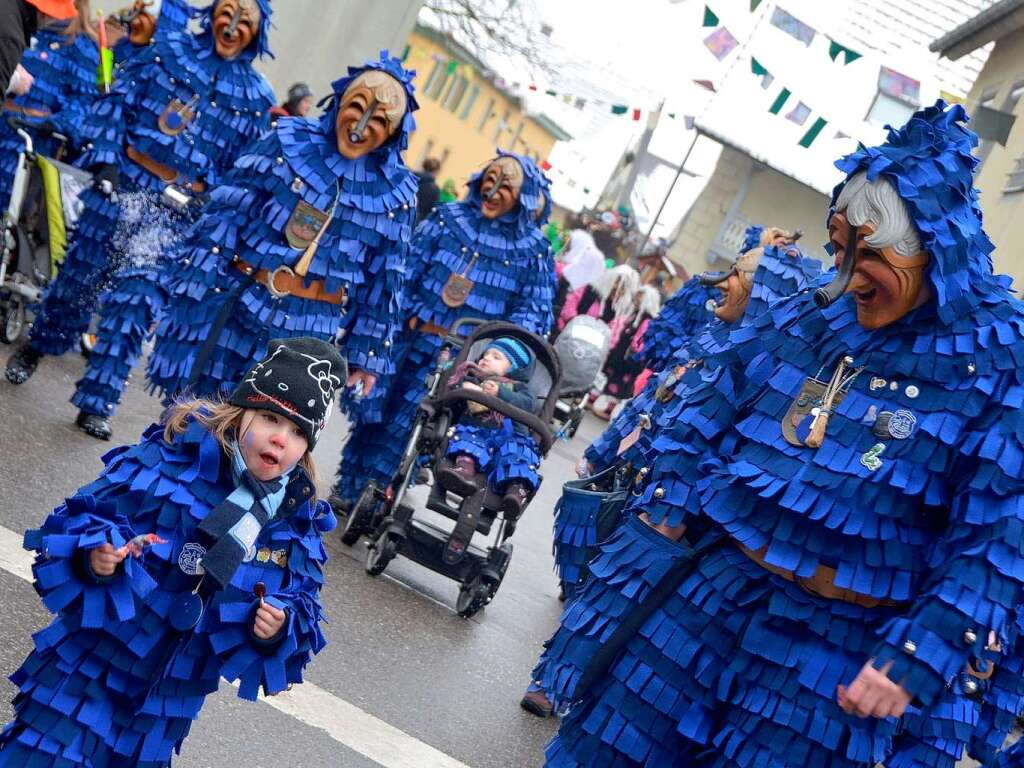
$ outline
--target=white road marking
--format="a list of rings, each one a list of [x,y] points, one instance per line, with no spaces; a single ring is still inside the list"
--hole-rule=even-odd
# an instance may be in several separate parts
[[[261,697],[261,701],[307,725],[324,730],[332,739],[386,768],[469,768],[468,766],[361,709],[310,682],[306,682],[285,693],[268,698]],[[28,582],[33,580],[31,568],[34,555],[22,548],[22,535],[0,525],[0,568]]]

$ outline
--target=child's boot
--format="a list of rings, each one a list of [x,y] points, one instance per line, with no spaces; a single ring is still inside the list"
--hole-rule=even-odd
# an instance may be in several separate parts
[[[453,461],[446,457],[439,465],[437,473],[437,481],[441,487],[461,496],[468,496],[484,488],[484,480],[479,474],[476,461],[470,456],[466,454],[457,454]]]
[[[522,482],[516,481],[512,481],[506,487],[502,501],[502,510],[508,520],[518,520],[522,513],[530,497],[531,491],[528,485]]]

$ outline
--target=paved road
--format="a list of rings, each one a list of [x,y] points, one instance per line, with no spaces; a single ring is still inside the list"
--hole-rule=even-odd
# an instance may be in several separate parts
[[[326,631],[330,644],[307,669],[310,685],[271,704],[242,702],[227,683],[209,701],[175,765],[186,768],[244,765],[257,768],[290,764],[299,768],[386,766],[397,768],[451,767],[500,768],[541,765],[543,748],[554,732],[556,721],[537,719],[519,710],[518,702],[541,644],[556,625],[559,611],[550,552],[551,508],[586,441],[600,429],[599,421],[587,422],[573,443],[558,443],[542,468],[547,480],[515,534],[515,555],[500,593],[487,609],[470,621],[453,613],[456,585],[399,557],[381,578],[369,578],[363,570],[364,545],[346,549],[332,533],[328,546],[331,556],[323,599],[331,622]],[[61,498],[97,476],[102,453],[113,444],[133,441],[159,412],[158,402],[132,385],[115,422],[115,443],[105,444],[81,434],[73,425],[75,410],[67,401],[84,364],[76,354],[44,361],[32,381],[17,388],[0,379],[0,545],[36,524]],[[30,635],[49,620],[30,585],[5,564],[5,549],[0,546],[0,602],[5,620],[0,623],[0,670],[5,676],[15,669],[30,648]],[[329,480],[336,468],[346,426],[339,417],[317,447],[316,456],[323,477]],[[0,693],[0,718],[7,721],[13,686],[5,682]],[[9,350],[0,347],[0,361]]]

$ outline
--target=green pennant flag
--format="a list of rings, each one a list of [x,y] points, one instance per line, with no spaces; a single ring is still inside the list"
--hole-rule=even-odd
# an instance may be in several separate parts
[[[549,89],[545,91],[545,94],[551,96],[557,96],[557,92],[551,89]]]
[[[799,145],[808,149],[828,122],[824,119],[820,117],[815,120],[812,126],[804,135],[799,142]]]
[[[770,112],[773,114],[779,114],[791,94],[788,88],[782,88],[776,99],[770,108]]]
[[[761,0],[750,0],[750,12],[754,12],[761,2]]]
[[[451,75],[456,73],[458,66],[458,62],[453,59],[448,62],[446,70],[448,75]]]
[[[719,23],[719,19],[715,13],[707,6],[705,6],[702,27],[716,27]]]
[[[628,105],[617,105],[613,104],[611,107],[612,114],[620,115],[625,114],[628,110]]]
[[[584,194],[590,194],[590,188],[588,187],[584,187],[583,190]]]
[[[672,112],[666,114],[671,119],[676,119],[676,113]]]
[[[835,61],[840,54],[844,54],[844,64],[849,64],[863,55],[834,41],[830,41],[829,54],[831,60]]]
[[[753,74],[759,76],[763,76],[769,74],[767,69],[759,62],[755,58],[751,57],[751,70]]]

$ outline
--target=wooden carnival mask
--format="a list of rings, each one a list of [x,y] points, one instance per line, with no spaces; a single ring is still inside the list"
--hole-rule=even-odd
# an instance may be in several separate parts
[[[379,70],[369,70],[359,75],[348,87],[341,97],[336,120],[337,148],[344,157],[354,160],[378,149],[400,129],[408,104],[405,89],[393,76]]]
[[[132,6],[123,10],[119,15],[120,22],[127,31],[130,42],[136,46],[142,46],[148,44],[152,39],[156,31],[159,12],[159,4],[154,0],[136,0]]]
[[[930,260],[929,252],[921,251],[911,256],[900,255],[893,246],[878,248],[868,243],[866,239],[876,232],[876,226],[869,222],[856,227],[851,226],[843,211],[832,215],[829,225],[829,234],[837,269],[842,273],[851,231],[856,240],[854,261],[845,292],[852,294],[856,303],[858,321],[865,329],[874,330],[895,322],[927,301],[932,294],[925,278],[925,270]]]
[[[236,58],[258,37],[262,15],[256,0],[220,0],[216,3],[213,19],[213,33],[216,51],[221,58],[228,60]]]
[[[708,285],[718,288],[722,294],[722,298],[714,307],[713,312],[718,319],[730,324],[738,321],[743,315],[749,303],[752,291],[754,275],[764,250],[763,246],[749,250],[738,257],[730,270],[716,282],[702,281]]]
[[[483,199],[481,210],[483,217],[490,219],[497,219],[512,210],[518,202],[520,193],[524,180],[523,168],[515,158],[506,156],[495,159],[488,167],[480,183],[480,192]]]

